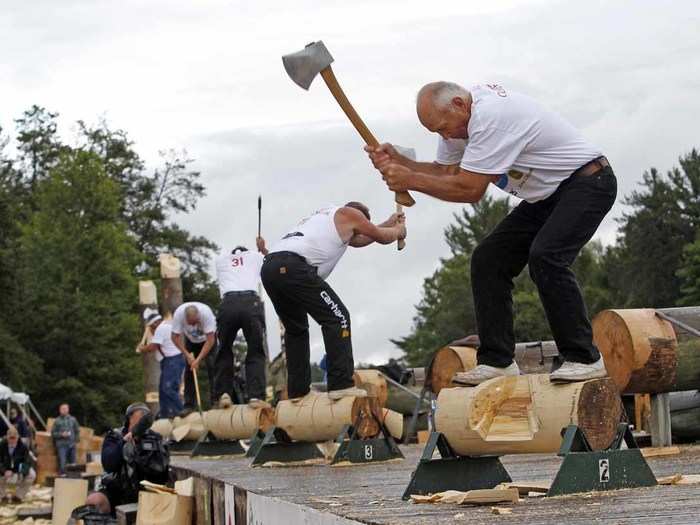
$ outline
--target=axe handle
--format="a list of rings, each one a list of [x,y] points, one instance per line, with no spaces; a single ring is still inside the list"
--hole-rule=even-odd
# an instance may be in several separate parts
[[[367,145],[375,147],[379,145],[378,141],[367,127],[344,93],[335,76],[330,65],[320,72],[329,89],[340,106],[353,125]],[[398,204],[410,207],[416,202],[408,192],[395,192],[395,200]]]
[[[404,249],[405,245],[406,244],[405,239],[398,239],[397,242],[397,249],[400,251]],[[403,206],[397,202],[396,205],[396,213],[403,213]]]

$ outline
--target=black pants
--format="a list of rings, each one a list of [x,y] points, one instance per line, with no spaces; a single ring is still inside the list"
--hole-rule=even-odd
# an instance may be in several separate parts
[[[234,368],[233,345],[238,332],[242,329],[247,345],[247,352],[245,362],[245,376],[248,399],[255,398],[264,400],[266,396],[266,382],[265,373],[266,359],[263,342],[263,307],[259,297],[255,292],[232,292],[225,295],[220,306],[217,317],[217,324],[219,344],[215,367],[216,371],[215,396],[217,400],[223,393],[228,393],[232,399],[237,399],[234,390]]]
[[[285,340],[288,377],[288,393],[290,398],[301,397],[309,392],[311,379],[308,314],[321,325],[328,365],[327,374],[328,390],[338,390],[353,386],[354,363],[352,353],[350,318],[349,312],[337,295],[327,283],[317,275],[316,268],[308,264],[301,256],[288,252],[279,252],[267,256],[263,265],[261,273],[262,281],[279,317],[285,328]]]
[[[197,407],[196,392],[192,370],[188,362],[184,374],[184,409],[193,409]],[[217,349],[215,344],[203,361],[206,369],[209,384],[210,400],[212,406],[215,402],[212,385],[214,384],[214,363]],[[185,346],[187,350],[193,354],[195,358],[197,358],[205,343],[194,343],[185,337]]]
[[[590,176],[573,175],[562,183],[551,197],[535,203],[521,202],[474,250],[471,261],[471,277],[480,344],[477,359],[479,364],[503,367],[510,365],[514,357],[514,338],[512,297],[513,279],[528,265],[531,277],[536,285],[559,351],[565,360],[589,364],[598,360],[600,355],[592,340],[592,332],[583,298],[571,266],[582,247],[588,242],[615,201],[618,186],[612,169],[607,167]]]

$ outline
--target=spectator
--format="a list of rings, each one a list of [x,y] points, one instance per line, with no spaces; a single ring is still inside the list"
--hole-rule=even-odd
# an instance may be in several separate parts
[[[10,427],[6,434],[6,438],[0,441],[0,469],[2,473],[0,480],[0,502],[6,499],[10,502],[15,503],[19,503],[23,501],[26,495],[36,479],[36,475],[33,465],[33,459],[27,446],[20,439],[19,431],[14,427]],[[13,496],[7,496],[7,484],[14,484],[16,488]]]
[[[65,466],[76,462],[76,447],[80,437],[80,428],[76,419],[70,415],[70,406],[66,403],[62,403],[59,408],[59,415],[55,420],[51,430],[52,436],[57,453],[59,466],[59,475],[65,476]]]
[[[114,515],[115,506],[138,502],[138,493],[141,488],[140,482],[146,480],[155,483],[162,484],[170,482],[169,452],[160,435],[150,430],[153,418],[147,406],[142,403],[134,403],[126,409],[124,426],[120,429],[114,429],[106,434],[100,457],[106,474],[102,477],[100,490],[89,495],[85,505],[93,506],[101,513]]]
[[[154,352],[157,360],[160,364],[159,401],[160,410],[158,417],[165,418],[173,418],[183,411],[183,404],[179,391],[186,365],[185,357],[175,345],[172,340],[171,336],[172,320],[163,320],[161,315],[155,310],[147,309],[144,313],[144,321],[153,334],[150,344],[141,346],[139,350]]]
[[[31,436],[30,428],[28,424],[24,417],[23,413],[19,411],[15,406],[10,409],[10,422],[17,430],[21,439],[26,443],[29,441],[27,441]]]

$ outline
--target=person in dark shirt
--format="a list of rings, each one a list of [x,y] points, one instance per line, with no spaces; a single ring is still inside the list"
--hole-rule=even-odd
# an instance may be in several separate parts
[[[134,403],[126,409],[124,426],[120,429],[115,429],[107,433],[102,446],[101,459],[105,474],[101,480],[101,488],[96,492],[91,493],[86,500],[86,505],[94,506],[99,512],[114,515],[115,506],[137,502],[141,480],[162,484],[170,482],[169,452],[160,435],[150,430],[154,417],[144,403]]]
[[[25,440],[31,437],[29,425],[24,416],[17,408],[13,407],[10,410],[10,422],[17,430],[21,439]]]
[[[2,472],[2,477],[0,477],[0,502],[7,498],[10,502],[19,503],[23,501],[26,495],[36,479],[36,474],[33,467],[34,462],[29,450],[26,446],[20,439],[19,433],[15,427],[10,427],[7,432],[5,438],[0,443],[0,472]],[[7,486],[10,484],[16,484],[15,492],[13,496],[7,496]]]

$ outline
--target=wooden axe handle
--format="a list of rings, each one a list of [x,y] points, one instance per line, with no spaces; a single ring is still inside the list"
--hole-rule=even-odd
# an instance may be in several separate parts
[[[375,147],[379,145],[378,141],[367,127],[344,93],[335,76],[330,66],[324,68],[320,73],[332,94],[344,112],[367,145]],[[398,204],[409,207],[416,203],[408,192],[395,192],[395,200]]]

